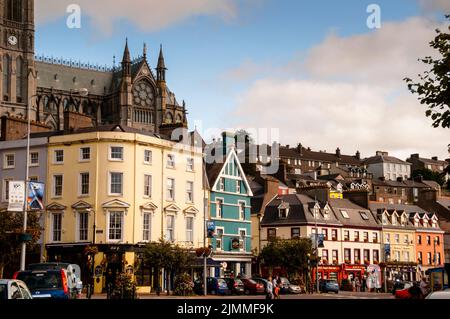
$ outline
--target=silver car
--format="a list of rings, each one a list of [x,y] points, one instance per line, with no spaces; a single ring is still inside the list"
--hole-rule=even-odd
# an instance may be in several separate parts
[[[425,299],[450,299],[450,289],[447,289],[443,291],[436,291],[429,294]]]
[[[27,286],[24,282],[20,280],[6,279],[0,279],[0,300],[15,299],[33,299],[31,294]]]

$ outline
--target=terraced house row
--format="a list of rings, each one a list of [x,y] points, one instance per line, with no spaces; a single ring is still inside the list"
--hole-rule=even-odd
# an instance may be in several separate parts
[[[318,249],[319,260],[319,277],[339,280],[364,276],[369,264],[386,264],[387,278],[391,280],[400,274],[406,280],[418,280],[430,268],[444,266],[444,230],[440,229],[438,216],[415,205],[395,205],[378,203],[369,201],[369,192],[365,190],[344,191],[344,199],[329,198],[330,189],[326,186],[311,186],[299,189],[297,194],[278,195],[266,205],[259,227],[254,227],[254,231],[260,230],[260,242],[254,244],[263,247],[273,240],[301,237],[315,238],[315,234],[323,234],[323,248]]]

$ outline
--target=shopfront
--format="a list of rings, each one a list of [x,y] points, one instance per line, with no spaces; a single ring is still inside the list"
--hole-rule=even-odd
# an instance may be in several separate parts
[[[318,273],[319,280],[324,279],[335,280],[340,283],[342,279],[342,277],[341,266],[337,265],[332,265],[326,266],[328,265],[321,265],[323,266],[319,266]],[[315,274],[314,272],[312,277],[315,282]]]
[[[391,263],[387,262],[386,265],[386,275],[388,281],[394,281],[398,279],[402,281],[416,281],[420,280],[418,273],[418,268],[416,263]]]
[[[347,264],[343,264],[342,267],[342,279],[347,279],[351,280],[356,278],[363,279],[367,269],[365,265],[358,265],[352,264],[354,265]]]

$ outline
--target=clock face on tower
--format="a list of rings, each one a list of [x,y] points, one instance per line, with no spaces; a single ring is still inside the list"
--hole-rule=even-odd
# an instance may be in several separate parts
[[[15,46],[17,43],[17,37],[13,35],[9,37],[8,40],[9,44],[13,46]]]
[[[137,106],[145,107],[149,107],[153,105],[154,101],[154,96],[153,89],[150,84],[144,81],[141,81],[134,86],[133,91],[133,96],[134,104]]]

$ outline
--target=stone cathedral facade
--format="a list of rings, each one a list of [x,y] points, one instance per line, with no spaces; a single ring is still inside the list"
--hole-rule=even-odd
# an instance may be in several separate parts
[[[35,56],[34,0],[0,0],[0,59],[1,63],[0,94],[1,140],[13,139],[22,136],[24,125],[14,125],[10,123],[25,123],[30,115],[34,132],[71,130],[82,127],[116,124],[131,127],[144,132],[169,135],[174,128],[187,126],[186,108],[184,102],[178,103],[175,96],[166,85],[166,69],[163,52],[161,47],[156,68],[152,70],[147,58],[147,50],[145,44],[142,54],[133,60],[126,42],[121,66],[111,68],[94,66],[73,61]],[[80,95],[80,89],[88,89],[88,96]],[[28,102],[30,106],[30,114],[28,114]]]

